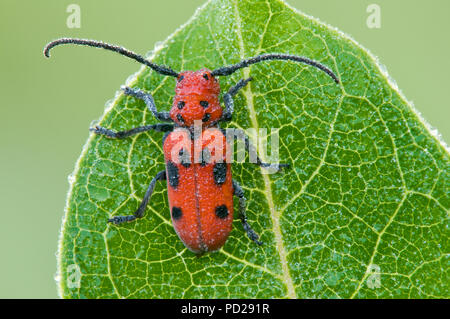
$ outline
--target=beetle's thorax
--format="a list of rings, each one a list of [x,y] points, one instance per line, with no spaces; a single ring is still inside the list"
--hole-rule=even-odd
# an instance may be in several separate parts
[[[180,126],[189,127],[193,126],[195,121],[201,121],[205,127],[217,122],[221,118],[223,111],[219,101],[220,88],[219,83],[216,78],[211,75],[211,71],[207,69],[203,69],[198,71],[186,71],[179,74],[175,91],[175,95],[170,113],[172,120]]]

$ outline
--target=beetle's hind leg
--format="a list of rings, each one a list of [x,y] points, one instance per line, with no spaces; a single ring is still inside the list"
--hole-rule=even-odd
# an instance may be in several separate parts
[[[232,183],[234,191],[234,195],[238,197],[239,199],[239,213],[242,224],[245,231],[250,239],[254,242],[259,245],[260,245],[264,244],[260,241],[259,242],[259,237],[257,233],[253,230],[247,221],[246,212],[245,214],[246,208],[246,201],[244,193],[240,185],[234,180],[233,179]]]
[[[120,216],[116,216],[110,219],[108,219],[108,221],[117,225],[122,223],[124,222],[128,222],[136,220],[138,218],[142,218],[144,214],[146,208],[148,204],[150,198],[153,192],[155,185],[158,180],[165,180],[166,178],[166,172],[164,171],[160,171],[152,180],[149,185],[144,197],[139,207],[133,215]]]

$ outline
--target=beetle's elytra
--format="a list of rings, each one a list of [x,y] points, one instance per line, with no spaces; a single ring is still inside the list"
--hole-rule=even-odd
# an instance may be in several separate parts
[[[176,232],[187,248],[197,254],[220,249],[225,243],[231,230],[234,212],[233,205],[233,195],[239,197],[239,216],[249,239],[260,245],[259,237],[248,224],[245,212],[246,206],[244,192],[238,183],[232,179],[231,166],[226,157],[229,146],[218,123],[232,120],[234,107],[232,98],[241,88],[245,87],[252,78],[242,79],[223,96],[225,108],[221,108],[219,100],[220,87],[216,77],[229,75],[242,68],[267,60],[287,60],[304,63],[316,67],[330,76],[338,84],[338,77],[324,65],[304,57],[285,54],[266,54],[247,59],[233,65],[210,70],[176,72],[168,67],[154,64],[141,56],[121,47],[91,40],[67,38],[63,38],[49,43],[45,48],[44,53],[47,58],[53,46],[64,44],[74,44],[101,48],[119,53],[146,65],[158,73],[177,78],[175,94],[170,112],[158,112],[152,95],[135,88],[123,87],[124,94],[143,100],[156,119],[167,123],[152,124],[118,132],[98,126],[91,129],[94,133],[115,139],[128,137],[146,131],[153,130],[165,132],[163,147],[166,165],[166,169],[158,173],[151,181],[139,207],[133,215],[113,217],[107,221],[116,224],[133,221],[144,216],[144,212],[158,180],[167,180],[168,194],[172,221]],[[289,166],[285,164],[267,164],[257,158],[256,164],[262,167],[270,167],[278,169]],[[200,134],[194,135],[194,127],[200,122]],[[247,152],[251,146],[246,135],[245,144]]]

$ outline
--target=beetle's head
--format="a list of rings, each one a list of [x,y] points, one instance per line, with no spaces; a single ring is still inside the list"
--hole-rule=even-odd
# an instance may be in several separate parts
[[[194,121],[201,121],[205,127],[221,118],[223,111],[219,103],[220,86],[218,80],[211,75],[211,71],[207,69],[203,69],[198,71],[187,71],[179,73],[176,86],[176,92],[170,114],[170,116],[174,122],[181,126],[185,126],[189,127],[194,125]]]
[[[336,83],[340,83],[339,78],[330,69],[316,61],[304,57],[287,54],[269,53],[242,60],[236,64],[222,67],[211,71],[207,69],[203,69],[198,71],[187,71],[179,73],[164,65],[158,65],[149,61],[144,57],[124,48],[99,41],[70,38],[62,38],[48,43],[44,50],[44,55],[50,58],[50,50],[57,45],[73,44],[101,48],[118,53],[145,65],[149,67],[156,72],[163,75],[177,78],[176,93],[170,113],[171,119],[180,126],[192,127],[195,121],[202,121],[203,126],[209,126],[221,119],[223,111],[219,104],[219,99],[220,87],[216,77],[219,76],[228,76],[239,70],[264,61],[275,60],[282,60],[293,61],[310,65],[322,71],[332,78]],[[232,89],[231,96],[235,95],[238,90],[244,86],[235,85]],[[250,78],[244,81],[249,82]],[[245,82],[240,83],[245,85]]]

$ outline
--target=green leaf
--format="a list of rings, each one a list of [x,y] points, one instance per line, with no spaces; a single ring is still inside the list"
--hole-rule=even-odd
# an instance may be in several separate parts
[[[113,140],[91,134],[72,176],[58,258],[60,296],[68,298],[332,298],[449,297],[449,154],[393,84],[372,55],[342,33],[296,11],[279,0],[217,0],[206,3],[192,19],[155,50],[150,59],[178,70],[212,69],[263,53],[291,53],[315,59],[330,67],[342,81],[338,86],[325,74],[312,67],[285,61],[263,62],[219,80],[225,92],[241,78],[254,77],[250,85],[235,97],[235,118],[229,127],[250,128],[279,128],[280,144],[280,161],[290,163],[292,168],[284,174],[263,175],[254,165],[247,163],[233,165],[233,177],[243,185],[248,201],[248,219],[265,243],[261,248],[246,238],[239,220],[234,222],[230,238],[221,250],[198,258],[184,247],[171,225],[165,182],[158,183],[144,218],[132,223],[116,226],[106,224],[110,216],[132,214],[139,204],[152,177],[164,167],[161,144],[162,133],[150,132],[122,140]],[[119,93],[101,118],[100,125],[117,131],[156,122],[142,102]],[[162,76],[143,67],[127,84],[151,92],[160,110],[168,110],[174,95],[175,79]]]

